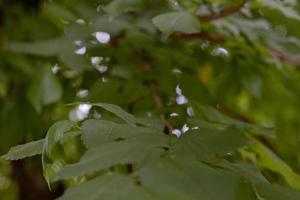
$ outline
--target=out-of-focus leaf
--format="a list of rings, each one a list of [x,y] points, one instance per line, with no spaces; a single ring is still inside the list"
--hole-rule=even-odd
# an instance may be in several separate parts
[[[289,7],[285,5],[280,1],[278,1],[260,0],[262,4],[270,9],[276,9],[278,10],[286,16],[286,17],[294,19],[300,20],[300,16],[294,9]]]
[[[1,105],[3,106],[0,110],[0,134],[1,138],[0,143],[1,154],[5,152],[6,151],[8,151],[11,146],[14,145],[20,144],[25,133],[23,128],[24,126],[22,123],[22,116],[20,111],[20,107],[14,102],[9,100],[4,104]]]
[[[120,15],[121,14],[125,12],[133,11],[137,9],[137,5],[138,6],[144,1],[140,0],[114,0],[109,3],[109,4],[105,6],[104,10],[110,14],[114,16]]]
[[[280,185],[274,184],[258,184],[256,188],[257,191],[259,195],[262,199],[283,200],[298,200],[300,197],[300,192],[284,187]]]
[[[63,44],[61,39],[59,38],[60,39],[55,39],[47,41],[39,41],[30,43],[14,42],[10,42],[7,44],[6,45],[6,49],[16,53],[22,53],[40,56],[54,56],[58,54],[61,50],[62,47],[63,49]]]
[[[269,149],[260,143],[256,142],[258,143],[253,144],[251,148],[253,149],[253,150],[257,155],[257,157],[255,161],[257,165],[261,167],[272,171],[279,174],[284,177],[288,185],[293,188],[298,189],[300,188],[300,176],[294,172],[292,168],[288,165]]]
[[[36,76],[32,82],[28,92],[28,98],[31,102],[32,104],[38,112],[41,112],[42,108],[42,106],[48,105],[56,102],[61,98],[62,94],[62,87],[57,77],[52,73],[50,67],[46,66],[37,73]]]
[[[170,34],[173,32],[193,33],[197,33],[200,32],[200,26],[199,21],[196,17],[191,14],[187,12],[173,12],[169,13],[165,13],[157,16],[153,18],[153,22],[163,33]]]

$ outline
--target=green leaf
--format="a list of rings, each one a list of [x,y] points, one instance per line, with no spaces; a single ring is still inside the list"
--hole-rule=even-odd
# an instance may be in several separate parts
[[[277,184],[258,184],[257,186],[256,184],[256,189],[260,197],[262,197],[262,199],[269,200],[269,199],[272,200],[296,200],[300,199],[300,192],[282,186]]]
[[[38,41],[30,43],[20,42],[10,42],[6,44],[5,48],[10,51],[17,53],[22,53],[40,56],[45,56],[49,57],[50,56],[54,56],[58,54],[63,46],[62,41],[59,37],[58,39],[56,39],[45,41]]]
[[[112,104],[104,103],[94,103],[96,104],[92,104],[92,105],[103,108],[104,109],[114,114],[125,121],[127,123],[134,126],[136,122],[136,118],[131,114],[127,112],[120,107]]]
[[[114,0],[109,3],[109,4],[104,7],[104,10],[108,13],[114,16],[120,15],[121,14],[125,12],[134,11],[135,11],[140,4],[143,3],[143,0]]]
[[[153,23],[158,27],[161,32],[168,34],[170,34],[174,32],[179,32],[191,34],[200,32],[200,24],[197,18],[191,14],[187,12],[171,12],[169,13],[165,13],[157,16],[152,19]]]
[[[142,118],[137,118],[137,123],[142,125],[147,126],[152,129],[156,129],[156,131],[163,132],[165,127],[164,123],[159,119],[158,118],[144,117]]]
[[[278,10],[279,11],[284,15],[289,18],[300,20],[300,16],[298,12],[292,8],[284,5],[283,2],[279,1],[260,0],[263,6],[265,6],[269,8]]]
[[[262,174],[259,169],[259,168],[252,164],[236,163],[224,163],[226,164],[222,164],[221,167],[225,167],[224,168],[229,170],[243,177],[252,183],[268,183],[268,181]]]
[[[60,140],[60,144],[65,144],[63,143],[67,142],[72,139],[83,134],[82,133],[81,131],[69,131],[71,132],[66,132],[64,135]]]
[[[141,184],[149,189],[155,194],[165,200],[195,200],[199,199],[204,200],[230,200],[237,199],[238,187],[240,184],[239,177],[223,170],[218,170],[191,159],[187,159],[183,157],[177,157],[174,159],[166,158],[162,158],[151,163],[142,168],[139,172]]]
[[[117,139],[124,139],[144,134],[152,134],[163,133],[152,129],[153,128],[143,127],[135,127],[125,124],[118,124],[110,121],[100,120],[88,120],[83,123],[82,127],[83,135],[82,133],[82,138],[87,147],[92,148],[90,147],[95,147],[103,145],[103,144],[111,142]]]
[[[67,165],[57,174],[54,180],[57,180],[71,178],[102,170],[113,166],[119,164],[135,164],[139,163],[147,157],[151,156],[150,157],[158,155],[163,152],[163,147],[167,147],[168,137],[164,135],[157,135],[159,134],[152,135],[146,134],[126,140],[117,142],[106,143],[99,147],[90,148],[82,157],[79,163]]]
[[[49,105],[56,102],[61,98],[62,94],[62,87],[58,79],[51,71],[50,67],[46,66],[37,73],[35,77],[30,86],[28,93],[28,98],[32,104],[38,112],[41,112],[42,108],[42,106],[47,105]]]
[[[137,185],[132,177],[128,176],[128,177],[120,175],[114,174],[112,175],[106,175],[95,178],[87,182],[68,189],[62,197],[58,198],[58,200],[82,200],[82,198],[89,200],[101,199],[102,200],[150,200],[154,197],[148,193],[145,189]]]
[[[201,130],[201,126],[200,129],[195,131],[188,132],[184,134],[180,137],[176,143],[173,148],[174,153],[180,155],[193,156],[199,159],[207,159],[219,154],[222,155],[229,153],[233,153],[235,151],[239,148],[247,144],[247,140],[243,132],[239,129],[234,127],[230,127],[223,130],[213,129]]]
[[[291,167],[282,160],[275,154],[269,149],[262,144],[258,142],[251,146],[252,150],[256,153],[257,157],[258,158],[254,161],[259,167],[267,169],[279,174],[284,177],[288,185],[293,188],[299,190],[300,188],[300,175],[295,172],[294,171]]]
[[[49,183],[51,179],[63,166],[65,164],[63,151],[61,149],[60,145],[60,141],[64,138],[65,132],[69,131],[72,127],[74,127],[76,123],[71,121],[65,120],[66,121],[62,121],[58,122],[51,126],[47,133],[44,144],[43,149],[42,161],[44,173],[44,176],[49,185]]]
[[[36,155],[41,154],[43,149],[44,139],[36,141],[21,145],[16,146],[11,148],[7,154],[3,156],[2,157],[7,160],[15,160],[22,159],[26,157],[30,157]]]

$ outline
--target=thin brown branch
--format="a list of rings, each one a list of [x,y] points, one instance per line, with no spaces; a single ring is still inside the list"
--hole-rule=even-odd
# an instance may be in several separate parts
[[[229,7],[222,10],[220,12],[209,15],[204,16],[200,16],[198,17],[200,21],[207,22],[215,20],[220,19],[233,14],[239,12],[244,5],[245,5],[246,1],[241,4],[241,5]]]
[[[274,59],[285,62],[289,64],[293,65],[299,68],[300,68],[300,59],[294,57],[288,54],[281,52],[278,51],[273,49],[269,49],[269,51]]]
[[[159,109],[163,108],[164,104],[163,105],[163,100],[159,92],[158,85],[157,81],[155,80],[150,80],[148,85],[149,85],[151,92],[153,100],[157,108]],[[165,127],[165,133],[170,134],[172,133],[173,128],[171,124],[167,119],[167,118],[164,113],[161,113],[160,116],[161,121],[164,123]],[[147,61],[147,59],[144,59],[143,71],[147,72],[151,71],[152,67],[152,66],[151,62]]]
[[[158,90],[157,83],[158,82],[153,81],[152,80],[150,84],[151,88],[151,91],[153,99],[157,107],[158,108],[162,108],[163,106],[163,102]],[[167,119],[165,115],[163,114],[161,114],[160,117],[162,121],[165,125],[167,130],[167,133],[170,134],[172,133],[173,128],[169,121]]]
[[[204,33],[199,33],[189,34],[176,32],[171,35],[172,38],[184,39],[185,40],[198,40],[209,41],[216,44],[223,43],[225,42],[225,38],[217,34],[211,33],[212,34]]]
[[[219,108],[219,112],[220,111],[226,115],[238,120],[241,121],[252,124],[254,124],[254,121],[247,116],[244,115],[240,113],[235,111],[236,110],[232,110],[227,107],[223,106],[220,106]]]
[[[191,40],[200,40],[207,41],[211,42],[215,44],[221,44],[225,42],[226,40],[224,37],[215,33],[209,33],[211,34],[205,33],[197,33],[193,34],[177,33],[179,32],[171,34],[171,37],[176,39]],[[296,58],[286,53],[280,52],[274,49],[270,48],[268,50],[270,53],[273,59],[279,60],[279,61],[288,63],[289,64],[293,65],[300,69],[300,59],[298,58]]]

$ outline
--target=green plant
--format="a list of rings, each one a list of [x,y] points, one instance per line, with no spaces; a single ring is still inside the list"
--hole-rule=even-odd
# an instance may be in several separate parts
[[[6,67],[0,68],[6,76],[0,77],[0,96],[3,109],[0,119],[0,134],[10,132],[9,138],[0,146],[3,152],[11,145],[41,137],[41,133],[52,123],[57,120],[49,129],[44,139],[14,147],[3,157],[8,160],[21,159],[41,153],[44,176],[49,186],[54,182],[61,181],[69,188],[60,199],[166,199],[300,199],[299,156],[299,115],[298,111],[300,94],[299,85],[299,32],[297,28],[300,23],[299,7],[297,1],[257,0],[253,1],[177,0],[162,1],[156,0],[119,0],[98,2],[90,0],[85,2],[75,1],[47,2],[34,17],[19,11],[24,25],[19,34],[5,36],[2,50],[3,62],[11,67],[11,72]],[[25,25],[35,22],[37,29],[29,30],[36,35],[26,33]],[[20,108],[20,115],[12,112],[15,104]],[[20,135],[21,127],[26,127],[28,133]],[[5,29],[8,33],[13,23],[8,23]],[[18,126],[13,126],[7,121],[18,122]],[[41,27],[45,27],[45,31],[37,32]],[[5,98],[14,99],[8,102]]]

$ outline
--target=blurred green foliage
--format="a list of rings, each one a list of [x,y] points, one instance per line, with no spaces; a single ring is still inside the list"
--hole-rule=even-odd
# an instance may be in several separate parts
[[[44,175],[50,187],[50,181],[73,178],[64,182],[66,187],[72,186],[61,199],[79,199],[80,195],[92,199],[99,186],[103,187],[103,193],[95,194],[98,199],[212,199],[299,199],[300,179],[300,131],[299,123],[300,93],[300,30],[300,3],[296,0],[254,0],[250,1],[212,0],[104,0],[100,2],[96,0],[30,1],[15,1],[5,0],[0,3],[1,30],[0,69],[0,151],[3,155],[13,146],[35,140],[40,141],[12,148],[5,158],[11,160],[19,159],[37,154],[42,154]],[[9,199],[17,199],[18,184],[9,177],[12,173],[9,164],[3,161],[0,172],[0,195],[13,195]],[[110,104],[94,104],[98,102],[106,102]]]

